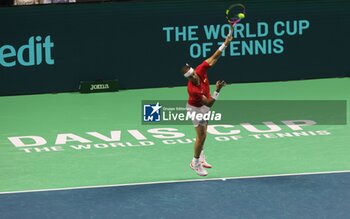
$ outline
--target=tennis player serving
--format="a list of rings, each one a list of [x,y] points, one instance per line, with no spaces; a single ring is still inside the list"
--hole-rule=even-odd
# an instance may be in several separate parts
[[[188,89],[188,96],[187,111],[194,112],[204,114],[208,112],[218,98],[221,90],[225,86],[226,82],[222,80],[216,81],[216,89],[211,96],[210,92],[209,81],[207,75],[207,70],[216,64],[222,53],[233,39],[232,34],[233,28],[232,25],[230,31],[223,44],[218,48],[213,55],[205,60],[199,65],[194,69],[187,64],[183,67],[182,67],[181,71],[188,80],[187,91]],[[208,121],[206,120],[198,120],[194,119],[192,122],[195,128],[196,134],[196,140],[194,146],[194,157],[189,166],[200,176],[205,176],[208,174],[206,168],[212,168],[212,165],[206,162],[205,156],[203,150],[206,137]]]

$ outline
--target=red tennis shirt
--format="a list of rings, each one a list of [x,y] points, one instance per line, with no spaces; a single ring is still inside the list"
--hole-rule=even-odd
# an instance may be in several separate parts
[[[198,75],[200,80],[200,84],[198,86],[194,84],[189,80],[188,83],[187,89],[189,97],[188,102],[188,104],[193,105],[191,106],[200,107],[204,105],[201,102],[202,97],[203,95],[207,98],[211,98],[210,92],[209,81],[207,75],[207,71],[210,67],[210,65],[205,61],[204,60],[201,64],[196,67],[195,71],[197,75]]]

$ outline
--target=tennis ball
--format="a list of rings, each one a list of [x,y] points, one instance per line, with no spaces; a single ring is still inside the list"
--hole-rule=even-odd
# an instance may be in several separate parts
[[[245,18],[245,14],[243,13],[239,13],[238,15],[239,19],[244,19]]]

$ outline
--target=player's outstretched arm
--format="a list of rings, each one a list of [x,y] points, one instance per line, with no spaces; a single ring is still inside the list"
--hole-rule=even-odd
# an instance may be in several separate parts
[[[223,86],[224,87],[226,84],[226,82],[222,80],[221,82],[220,80],[216,82],[216,90],[210,98],[208,98],[204,96],[202,96],[202,98],[201,103],[206,106],[211,107],[213,106],[214,102],[218,99],[220,92]]]
[[[215,64],[222,54],[222,53],[230,43],[232,41],[233,37],[232,38],[233,27],[231,27],[230,32],[226,38],[224,42],[215,52],[212,56],[205,60],[211,66],[213,66]]]

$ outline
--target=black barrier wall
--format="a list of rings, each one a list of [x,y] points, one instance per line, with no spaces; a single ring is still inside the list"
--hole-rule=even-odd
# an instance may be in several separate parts
[[[229,27],[224,16],[225,8],[233,2],[220,0],[213,1],[207,0],[193,1],[122,2],[58,5],[45,5],[25,7],[0,8],[0,18],[2,22],[0,38],[0,95],[9,95],[56,92],[77,91],[80,81],[88,81],[118,79],[121,89],[137,88],[179,86],[186,83],[179,70],[186,62],[196,66],[216,50],[228,32]],[[235,29],[233,41],[215,67],[210,71],[212,83],[218,79],[224,79],[230,83],[289,80],[349,76],[350,70],[349,64],[350,38],[350,1],[329,0],[325,1],[248,1],[239,1],[247,7],[247,16]]]

